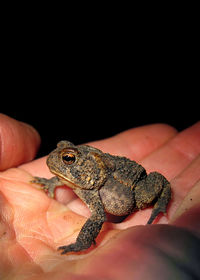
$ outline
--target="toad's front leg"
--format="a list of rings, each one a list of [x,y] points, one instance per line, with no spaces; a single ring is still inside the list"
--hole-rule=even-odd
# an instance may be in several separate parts
[[[57,249],[62,251],[61,254],[65,254],[72,251],[77,252],[87,249],[94,243],[96,238],[100,231],[104,222],[105,222],[106,218],[106,217],[103,205],[99,196],[98,190],[85,190],[77,188],[78,189],[74,189],[74,191],[88,206],[91,212],[91,216],[86,222],[81,229],[79,233],[75,243],[60,247]]]
[[[51,198],[54,198],[55,196],[54,191],[55,193],[55,188],[58,186],[64,185],[63,184],[59,179],[59,178],[55,176],[56,177],[53,177],[49,179],[38,177],[34,177],[34,179],[30,181],[32,182],[30,183],[34,183],[37,184],[41,186],[41,189],[45,190]]]

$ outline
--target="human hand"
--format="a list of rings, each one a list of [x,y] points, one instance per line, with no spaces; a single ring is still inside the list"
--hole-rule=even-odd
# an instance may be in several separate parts
[[[97,245],[82,253],[74,253],[62,256],[55,250],[59,246],[73,242],[90,213],[86,206],[79,200],[69,188],[57,188],[56,193],[56,198],[60,203],[48,197],[45,193],[29,183],[33,176],[46,177],[52,177],[43,158],[25,164],[33,158],[39,143],[39,136],[33,129],[3,115],[0,115],[0,168],[6,170],[0,173],[0,236],[1,240],[0,251],[0,275],[12,279],[47,279],[103,279],[160,279],[190,279],[190,275],[200,277],[199,267],[200,251],[199,237],[200,233],[200,180],[200,122],[180,133],[168,126],[158,124],[131,129],[106,140],[90,143],[94,146],[112,154],[123,155],[140,162],[148,172],[156,170],[164,175],[171,182],[173,194],[166,216],[160,215],[156,225],[145,225],[150,215],[151,209],[147,209],[131,214],[126,220],[119,224],[105,223],[102,230],[97,239]],[[6,169],[15,165],[19,168]]]

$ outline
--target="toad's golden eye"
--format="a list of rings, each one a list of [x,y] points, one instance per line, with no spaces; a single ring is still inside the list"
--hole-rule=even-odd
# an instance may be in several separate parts
[[[75,158],[76,159],[74,154],[70,153],[65,153],[62,155],[62,159],[65,164],[69,165],[75,162]]]

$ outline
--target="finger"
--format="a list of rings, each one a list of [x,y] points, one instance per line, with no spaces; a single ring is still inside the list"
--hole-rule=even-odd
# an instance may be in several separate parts
[[[132,159],[136,161],[140,160],[157,149],[176,135],[177,133],[176,129],[168,125],[164,124],[152,124],[130,129],[114,136],[103,140],[92,142],[91,145],[109,153],[121,156],[125,156]]]
[[[171,181],[171,183],[174,187],[175,191],[174,192],[174,198],[175,196],[177,203],[181,202],[191,189],[200,179],[200,154],[196,159],[189,164],[182,172]]]
[[[184,201],[184,205],[183,203],[181,207],[177,212],[175,217],[175,221],[173,221],[173,224],[179,227],[183,227],[194,232],[195,233],[200,237],[200,218],[199,220],[200,214],[200,202],[194,206],[186,210],[188,211],[185,211],[186,203],[186,201]],[[194,195],[195,194],[196,196],[198,190],[198,197],[200,194],[199,189],[200,185],[198,185],[198,189],[196,188]],[[187,208],[188,206],[189,199],[187,202]],[[191,201],[191,198],[190,199]]]
[[[199,217],[200,213],[200,179],[191,189],[182,202],[173,216],[171,222],[176,225],[186,227],[193,231],[194,231],[200,235],[200,221]]]
[[[171,184],[173,191],[172,200],[171,198],[170,206],[167,213],[167,217],[170,218],[170,221],[174,220],[185,211],[193,206],[198,203],[200,203],[200,194],[196,193],[196,195],[194,190],[195,186],[200,179],[200,156],[198,156],[194,161],[177,176],[173,179],[171,180]],[[159,219],[159,223],[166,223],[167,219],[165,215]],[[196,186],[196,191],[198,191],[198,189]],[[176,209],[178,208],[179,210]]]
[[[161,173],[165,176],[170,180],[176,176],[194,160],[200,153],[200,121],[192,126],[183,131],[178,134],[164,145],[152,153],[140,162],[148,171],[157,171]]]
[[[20,122],[0,113],[0,170],[4,170],[8,168],[17,166],[22,163],[27,162],[33,159],[36,153],[40,143],[40,136],[34,128],[27,124]]]

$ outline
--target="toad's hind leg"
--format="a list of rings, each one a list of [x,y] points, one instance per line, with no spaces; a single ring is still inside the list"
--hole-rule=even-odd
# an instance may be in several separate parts
[[[166,213],[166,208],[171,198],[171,189],[170,184],[164,176],[159,173],[155,172],[151,172],[147,177],[142,180],[138,182],[134,190],[135,190],[135,195],[136,205],[138,209],[142,209],[147,207],[151,205],[154,205],[152,213],[149,220],[148,220],[147,224],[151,224],[156,217],[157,217],[159,213]]]

